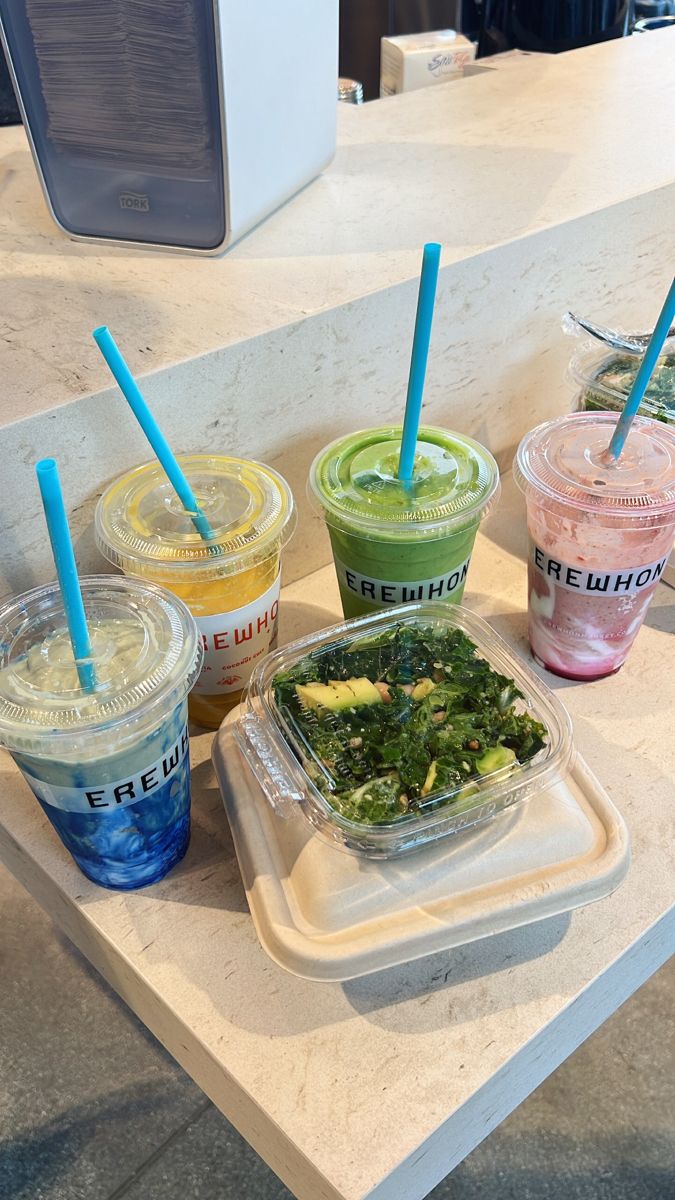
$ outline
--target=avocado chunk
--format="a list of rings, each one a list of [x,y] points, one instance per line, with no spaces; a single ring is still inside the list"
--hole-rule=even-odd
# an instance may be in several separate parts
[[[516,761],[516,755],[513,750],[500,744],[487,750],[475,763],[476,769],[480,775],[485,776],[506,768],[512,766]]]
[[[424,677],[415,687],[412,692],[412,699],[417,702],[419,702],[426,698],[429,694],[435,690],[436,684],[429,678]]]
[[[421,796],[426,796],[430,794],[433,789],[438,771],[438,765],[436,760],[433,760],[430,765],[423,785],[421,791]]]
[[[330,681],[326,684],[314,683],[304,685],[296,684],[295,690],[303,707],[316,710],[322,707],[336,712],[346,709],[382,703],[382,696],[373,683],[366,676],[345,681]]]

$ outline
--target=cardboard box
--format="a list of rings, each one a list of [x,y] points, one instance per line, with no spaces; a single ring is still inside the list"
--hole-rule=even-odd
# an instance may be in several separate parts
[[[463,69],[476,58],[476,45],[463,35],[453,30],[442,30],[426,33],[383,38],[381,42],[381,79],[380,96],[389,96],[462,77]]]

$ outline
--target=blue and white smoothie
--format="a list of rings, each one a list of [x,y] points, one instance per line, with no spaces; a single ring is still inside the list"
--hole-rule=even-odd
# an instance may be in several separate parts
[[[9,750],[62,841],[87,877],[104,886],[128,890],[160,880],[185,854],[190,832],[190,782],[187,695],[201,667],[201,650],[193,617],[179,599],[157,586],[106,575],[81,581],[91,636],[96,687],[90,694],[80,687],[57,585],[38,589],[12,602],[0,612],[0,740]]]

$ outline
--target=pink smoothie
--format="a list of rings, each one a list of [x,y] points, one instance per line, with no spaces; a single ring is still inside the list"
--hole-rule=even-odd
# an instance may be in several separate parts
[[[675,529],[675,433],[657,422],[642,420],[634,426],[618,464],[607,464],[602,456],[617,418],[613,414],[574,414],[537,428],[522,441],[516,461],[516,478],[526,495],[530,546],[528,572],[529,638],[535,659],[555,673],[577,679],[595,679],[620,669],[640,628],[672,548]]]

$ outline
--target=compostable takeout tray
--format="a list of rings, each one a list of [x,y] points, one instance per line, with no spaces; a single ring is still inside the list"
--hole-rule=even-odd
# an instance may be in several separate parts
[[[248,901],[260,943],[274,961],[297,976],[317,981],[344,981],[559,914],[611,894],[626,874],[630,857],[628,833],[622,818],[583,760],[577,754],[565,778],[483,825],[392,860],[374,861],[356,857],[318,837],[300,810],[288,819],[274,813],[234,739],[233,726],[240,713],[232,711],[214,740],[213,758],[231,828]]]

